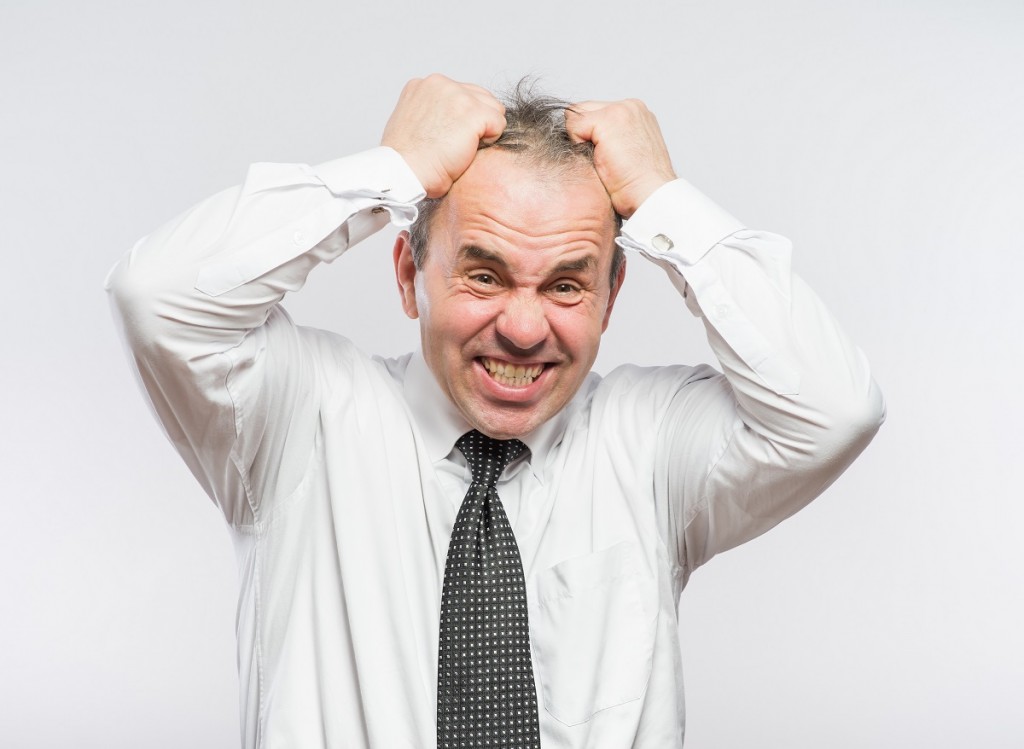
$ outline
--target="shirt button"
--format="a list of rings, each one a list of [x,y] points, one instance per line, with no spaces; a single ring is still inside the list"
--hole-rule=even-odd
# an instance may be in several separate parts
[[[714,311],[715,316],[720,319],[727,318],[730,313],[730,306],[726,304],[720,304],[715,306]]]
[[[652,238],[651,243],[653,249],[660,253],[667,252],[673,248],[674,244],[670,238],[663,234],[657,234]]]
[[[293,244],[297,245],[297,246],[302,244],[305,237],[304,233],[301,231],[295,231],[292,238]]]

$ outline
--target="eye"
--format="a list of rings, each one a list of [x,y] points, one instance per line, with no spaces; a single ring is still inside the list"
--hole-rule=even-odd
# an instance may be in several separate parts
[[[498,293],[502,286],[501,278],[496,274],[492,272],[484,270],[473,270],[466,273],[465,276],[467,286],[479,293],[484,294]]]
[[[582,298],[583,290],[579,284],[573,281],[562,280],[555,283],[549,286],[549,294],[557,301],[564,303],[574,303],[578,301]]]

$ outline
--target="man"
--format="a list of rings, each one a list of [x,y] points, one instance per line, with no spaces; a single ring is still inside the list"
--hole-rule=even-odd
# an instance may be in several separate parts
[[[382,147],[319,166],[255,165],[243,185],[214,196],[140,242],[113,271],[108,282],[144,388],[169,437],[228,521],[238,545],[241,575],[238,628],[243,744],[247,747],[417,747],[440,746],[667,747],[682,745],[684,718],[676,603],[690,572],[715,554],[762,533],[821,493],[865,447],[883,418],[883,405],[863,357],[789,266],[789,244],[777,236],[748,230],[675,175],[656,121],[640,102],[580,103],[567,110],[520,90],[507,108],[479,87],[434,76],[408,83],[384,131]],[[319,263],[333,259],[390,220],[413,227],[397,237],[394,262],[402,308],[420,323],[422,351],[392,361],[368,357],[339,335],[296,327],[277,303]],[[706,367],[618,368],[603,379],[589,372],[626,271],[616,241],[662,266],[704,327],[724,374]]]

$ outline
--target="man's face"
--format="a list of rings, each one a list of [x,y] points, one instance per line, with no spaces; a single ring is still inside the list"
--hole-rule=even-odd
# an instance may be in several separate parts
[[[423,356],[441,387],[474,428],[500,439],[524,436],[561,410],[577,391],[594,363],[619,284],[613,289],[609,279],[616,229],[609,197],[593,169],[585,165],[570,176],[551,176],[517,163],[512,155],[497,149],[482,150],[447,195],[433,219],[426,259],[421,270],[415,269],[405,232],[395,246],[396,271],[406,314],[420,320]]]

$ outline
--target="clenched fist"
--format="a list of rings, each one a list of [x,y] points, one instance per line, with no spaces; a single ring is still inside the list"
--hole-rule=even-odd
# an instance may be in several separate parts
[[[430,199],[444,196],[473,160],[481,143],[489,144],[498,139],[505,128],[504,105],[487,90],[476,85],[456,82],[437,73],[422,79],[415,79],[406,84],[383,133],[381,144],[392,148],[402,156],[416,175]]]
[[[630,217],[644,200],[662,185],[676,178],[657,120],[642,102],[632,99],[618,102],[589,101],[573,104],[573,110],[566,110],[566,128],[571,138],[578,142],[588,141],[594,144],[594,167],[610,196],[616,213],[626,218]]]

